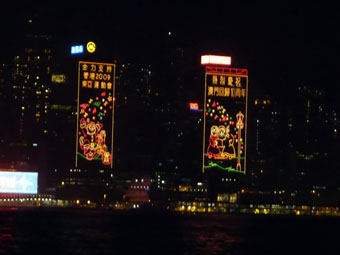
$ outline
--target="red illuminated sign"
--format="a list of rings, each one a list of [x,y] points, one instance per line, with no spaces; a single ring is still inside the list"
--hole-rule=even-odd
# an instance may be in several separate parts
[[[198,110],[199,108],[198,103],[189,103],[190,109],[191,110]]]

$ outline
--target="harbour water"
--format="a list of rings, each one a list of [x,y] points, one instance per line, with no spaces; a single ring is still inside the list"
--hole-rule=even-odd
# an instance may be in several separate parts
[[[125,254],[154,254],[199,255],[222,254],[339,254],[338,232],[340,228],[340,217],[330,217],[273,215],[249,215],[211,214],[183,214],[175,212],[132,211],[113,211],[78,209],[47,209],[36,208],[32,209],[24,209],[0,210],[0,254]]]

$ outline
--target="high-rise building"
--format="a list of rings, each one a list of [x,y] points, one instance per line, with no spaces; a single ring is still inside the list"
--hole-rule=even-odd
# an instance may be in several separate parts
[[[283,130],[280,126],[281,117],[281,113],[276,101],[273,97],[268,95],[262,91],[254,92],[250,95],[249,106],[249,115],[252,116],[249,120],[248,125],[249,142],[248,159],[248,170],[247,177],[250,187],[263,188],[269,189],[276,188],[278,183],[278,173],[280,170],[280,161],[282,145],[281,136],[277,135]]]
[[[150,65],[144,66],[137,63],[131,63],[121,63],[117,64],[116,89],[116,94],[115,101],[116,105],[115,120],[115,142],[114,167],[116,171],[133,172],[141,172],[146,171],[151,172],[155,164],[155,160],[152,156],[154,152],[154,142],[156,126],[154,116],[152,113],[153,107],[152,100],[159,95],[151,86],[153,71]]]
[[[304,201],[312,201],[317,204],[320,201],[327,201],[338,188],[338,184],[335,180],[339,177],[337,173],[338,166],[336,153],[339,149],[338,142],[338,127],[337,114],[332,106],[332,102],[328,100],[327,95],[323,90],[309,86],[302,85],[297,87],[293,96],[291,96],[293,103],[287,106],[287,142],[285,154],[286,160],[285,168],[287,180],[286,185],[290,192],[297,200]]]
[[[51,83],[52,53],[51,41],[52,37],[35,27],[34,20],[28,19],[25,24],[26,28],[25,32],[20,39],[10,65],[12,77],[11,76],[9,96],[10,98],[10,103],[13,108],[16,121],[14,130],[13,143],[17,154],[12,156],[14,161],[20,160],[28,162],[31,167],[41,171],[40,180],[44,180],[44,174],[42,170],[47,166],[47,154],[48,114],[50,107]]]

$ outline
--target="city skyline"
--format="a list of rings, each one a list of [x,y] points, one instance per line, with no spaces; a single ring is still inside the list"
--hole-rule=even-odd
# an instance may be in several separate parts
[[[340,225],[340,105],[337,73],[340,66],[340,19],[335,4],[319,3],[242,3],[222,0],[172,1],[70,1],[20,2],[2,1],[0,54],[0,252],[26,254],[36,253],[71,254],[244,254],[254,253],[277,254],[335,253],[338,249],[336,232]],[[231,65],[217,65],[213,60],[226,63],[231,59]]]
[[[65,183],[72,186],[79,182],[69,177],[79,170],[74,162],[75,134],[79,134],[81,142],[86,140],[83,127],[75,133],[77,105],[77,66],[79,61],[105,62],[115,64],[117,86],[115,100],[115,136],[113,144],[103,142],[107,131],[103,131],[100,136],[102,149],[93,155],[115,170],[174,174],[179,173],[190,176],[199,175],[201,166],[203,124],[202,113],[204,107],[204,69],[198,61],[202,53],[230,55],[232,68],[246,68],[249,72],[249,92],[247,97],[244,88],[237,88],[237,98],[247,98],[249,114],[247,131],[239,126],[240,141],[236,135],[236,111],[229,121],[231,126],[224,127],[225,137],[232,144],[231,151],[218,154],[205,139],[207,153],[214,158],[223,160],[238,155],[237,169],[246,164],[241,161],[244,145],[242,141],[249,132],[247,184],[254,188],[271,189],[283,188],[290,189],[291,194],[307,192],[313,187],[323,188],[328,186],[335,190],[337,183],[331,183],[332,177],[337,178],[337,133],[339,129],[338,112],[334,90],[322,85],[333,82],[333,74],[326,64],[311,68],[323,53],[321,47],[315,59],[308,55],[311,48],[322,42],[314,38],[305,50],[306,40],[312,38],[311,27],[306,25],[307,31],[288,30],[296,26],[302,27],[297,14],[284,26],[281,19],[286,16],[289,8],[280,11],[272,24],[266,24],[258,37],[255,27],[260,24],[265,25],[264,16],[255,22],[243,30],[239,26],[231,28],[236,37],[220,34],[222,16],[212,23],[207,21],[187,32],[187,22],[180,28],[170,26],[182,21],[171,22],[170,14],[166,17],[155,11],[159,7],[149,4],[138,6],[144,11],[138,14],[146,17],[146,23],[142,22],[133,30],[129,19],[126,25],[116,24],[105,33],[97,27],[102,23],[110,24],[111,16],[99,20],[102,13],[94,15],[98,20],[82,20],[90,11],[83,6],[78,9],[57,8],[38,9],[34,7],[17,13],[18,30],[6,29],[19,40],[13,43],[11,50],[3,52],[2,81],[2,104],[9,105],[10,111],[3,111],[9,125],[3,124],[2,128],[15,136],[3,135],[3,160],[8,159],[6,153],[19,162],[31,162],[41,173],[41,180],[50,181],[59,179],[57,186],[62,189]],[[235,190],[245,183],[242,177],[220,170],[212,173],[210,181],[216,184],[216,189]],[[90,40],[96,42],[96,53],[71,54],[71,45],[85,44]],[[208,10],[201,1],[188,24],[199,22],[197,15],[208,11],[208,17],[216,17],[209,12],[217,9],[209,3]],[[212,75],[210,90],[216,85],[224,86],[226,78]],[[77,154],[87,159],[93,156],[86,151],[90,144],[81,144]],[[153,16],[160,19],[156,27],[142,27],[151,22]],[[197,104],[200,111],[189,111],[189,102]],[[248,5],[242,9],[248,14],[253,13],[252,5]],[[279,47],[289,40],[289,48],[281,52]],[[285,38],[290,32],[296,36],[296,46],[291,38]],[[102,174],[111,174],[101,169],[95,169],[92,173]],[[282,30],[267,34],[279,23]],[[321,166],[328,170],[328,175],[317,171]],[[183,16],[190,5],[184,5],[180,12]],[[66,177],[55,175],[58,171],[66,171]],[[227,126],[227,118],[221,113],[220,119]],[[208,31],[204,39],[196,41],[204,31]],[[304,58],[309,61],[303,68],[299,65]],[[214,111],[220,106],[214,105],[213,99],[210,111]],[[289,62],[295,52],[297,62]],[[239,77],[227,77],[235,81],[234,87]],[[222,3],[220,13],[228,6]],[[290,50],[295,51],[278,60]],[[103,101],[111,96],[102,94]],[[239,121],[242,125],[244,109]],[[315,5],[304,10],[315,10]],[[307,185],[301,192],[300,184]],[[64,17],[63,23],[55,17]],[[84,111],[93,108],[84,105]],[[229,165],[219,169],[232,169]],[[222,148],[224,138],[219,138]],[[98,94],[95,103],[100,104]],[[233,10],[241,10],[235,5]],[[176,9],[174,4],[169,10]],[[104,13],[111,12],[109,7]],[[320,76],[327,69],[327,74]]]

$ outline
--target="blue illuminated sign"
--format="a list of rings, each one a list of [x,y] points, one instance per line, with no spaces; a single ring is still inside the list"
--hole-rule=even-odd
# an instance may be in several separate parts
[[[71,46],[71,54],[80,54],[84,52],[83,45],[78,45],[74,46]]]
[[[4,171],[0,171],[0,193],[5,193],[26,194],[37,194],[38,190],[38,173],[36,172],[16,172]]]

